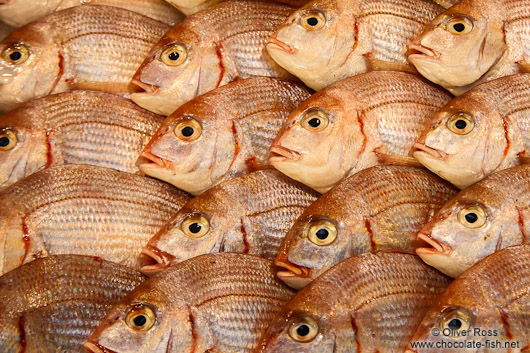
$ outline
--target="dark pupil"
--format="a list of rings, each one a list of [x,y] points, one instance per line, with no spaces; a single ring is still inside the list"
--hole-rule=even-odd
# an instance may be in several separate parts
[[[455,124],[455,125],[457,129],[461,130],[465,129],[467,125],[466,121],[462,120],[457,120]]]
[[[461,23],[458,23],[453,25],[453,29],[457,32],[459,32],[459,33],[464,31],[465,29],[465,25]]]
[[[450,329],[457,330],[461,328],[462,324],[460,320],[458,319],[452,319],[448,324],[448,326]]]
[[[315,128],[319,127],[321,123],[320,119],[316,118],[312,118],[308,123],[311,127]]]
[[[174,61],[178,60],[180,56],[178,52],[171,52],[168,57],[170,60]]]
[[[323,240],[327,238],[329,234],[329,232],[325,229],[321,228],[323,229],[319,229],[316,233],[316,236],[321,240]]]
[[[4,136],[0,138],[0,147],[4,147],[8,146],[10,142],[9,138]]]
[[[12,53],[9,56],[11,60],[16,61],[17,61],[21,59],[22,55],[20,52],[16,51]]]
[[[194,132],[194,129],[191,127],[186,127],[182,129],[182,132],[181,130],[183,136],[188,137],[192,136]]]
[[[137,316],[133,319],[135,325],[139,327],[145,325],[147,320],[145,316],[141,315]]]
[[[470,223],[474,223],[478,220],[478,216],[474,213],[469,213],[465,215],[465,219]]]
[[[308,335],[310,331],[309,327],[307,325],[303,324],[299,326],[296,331],[299,336],[303,337]]]
[[[307,24],[314,27],[315,26],[318,24],[318,19],[314,17],[311,17],[307,19]]]
[[[198,223],[194,223],[189,226],[190,233],[191,231],[194,235],[195,234],[200,232],[202,228],[200,224]]]

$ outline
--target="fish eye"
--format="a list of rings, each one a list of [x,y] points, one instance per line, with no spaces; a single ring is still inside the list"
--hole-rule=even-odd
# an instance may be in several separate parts
[[[188,56],[187,48],[180,44],[176,44],[168,48],[162,52],[161,57],[162,62],[169,66],[175,66],[182,65],[186,60]]]
[[[4,60],[10,64],[19,65],[26,61],[30,57],[29,48],[23,43],[16,43],[4,49],[2,56],[3,60]]]
[[[472,316],[470,314],[466,309],[462,308],[449,308],[444,310],[443,314],[439,322],[439,327],[445,336],[456,337],[460,335],[454,331],[462,331],[470,329]]]
[[[478,228],[482,226],[486,223],[487,217],[485,209],[479,205],[469,205],[461,209],[458,214],[458,219],[460,223],[469,228]]]
[[[326,18],[324,14],[322,12],[315,10],[303,14],[300,18],[300,25],[307,30],[311,31],[320,29],[324,26],[326,22]]]
[[[318,325],[315,320],[310,317],[304,317],[302,319],[292,323],[289,329],[289,336],[296,341],[301,342],[308,342],[314,339],[318,332]]]
[[[311,132],[319,132],[324,130],[329,124],[329,116],[327,112],[323,110],[318,109],[316,110],[311,110],[305,113],[301,120],[301,126],[305,129]]]
[[[181,229],[188,237],[193,238],[200,238],[207,234],[210,228],[209,221],[202,215],[195,214],[188,217],[182,222]]]
[[[150,307],[146,305],[139,305],[131,308],[127,314],[125,320],[127,326],[134,330],[139,331],[146,331],[150,329],[154,324],[156,320],[156,315]]]
[[[202,127],[200,123],[195,119],[191,117],[186,117],[179,122],[175,128],[174,132],[177,137],[182,140],[188,142],[193,141],[197,139],[201,136],[202,132]]]
[[[9,129],[0,129],[0,151],[8,151],[14,148],[17,143],[17,137],[15,133]]]
[[[470,33],[473,28],[473,24],[472,20],[467,17],[463,16],[459,16],[451,19],[445,24],[445,29],[449,32],[454,35],[464,35]]]
[[[337,236],[337,229],[335,225],[331,222],[327,220],[318,220],[311,225],[308,230],[307,237],[310,241],[316,245],[321,246],[327,246],[331,244],[336,240]]]
[[[474,117],[470,114],[466,112],[460,112],[451,116],[447,121],[446,125],[449,130],[454,133],[460,135],[466,135],[470,133],[475,127],[475,122]]]

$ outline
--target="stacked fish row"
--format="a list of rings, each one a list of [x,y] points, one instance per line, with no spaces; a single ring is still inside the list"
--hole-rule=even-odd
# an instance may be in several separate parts
[[[283,0],[279,3],[244,0],[171,1],[73,0],[38,1],[0,0],[0,20],[16,28],[0,44],[0,133],[0,349],[4,352],[318,352],[437,352],[441,351],[520,352],[530,351],[530,247],[526,245],[530,214],[527,111],[530,104],[530,76],[524,73],[530,40],[526,35],[530,5],[527,1],[429,0]]]

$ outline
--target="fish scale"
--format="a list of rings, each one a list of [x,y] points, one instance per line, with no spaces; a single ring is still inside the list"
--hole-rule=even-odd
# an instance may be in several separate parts
[[[268,322],[280,309],[282,305],[293,295],[292,291],[275,278],[272,263],[264,259],[248,255],[225,253],[200,256],[171,266],[153,277],[128,295],[107,317],[106,321],[100,326],[88,340],[87,349],[96,344],[112,351],[129,351],[133,343],[137,352],[154,352],[153,345],[159,346],[157,352],[181,352],[217,350],[225,352],[251,352],[256,345]],[[116,315],[123,316],[132,302],[149,304],[157,307],[157,325],[150,330],[139,333],[130,329],[120,320],[115,320]],[[119,335],[112,334],[120,331]]]
[[[101,322],[109,309],[123,297],[146,279],[146,277],[131,269],[90,256],[62,255],[36,260],[0,277],[0,324],[1,332],[0,349],[4,352],[57,352],[61,351],[76,352],[83,352],[82,345],[88,336]],[[23,331],[25,342],[21,342],[21,327]]]
[[[0,234],[5,244],[2,250],[2,273],[37,257],[49,254],[70,253],[97,255],[133,267],[137,266],[135,259],[141,248],[147,241],[189,198],[187,194],[152,179],[99,167],[75,165],[66,165],[46,169],[14,184],[0,193],[1,206],[0,217]]]

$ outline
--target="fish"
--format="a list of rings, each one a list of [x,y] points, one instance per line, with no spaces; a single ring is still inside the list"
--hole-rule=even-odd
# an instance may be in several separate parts
[[[0,43],[0,111],[8,111],[33,98],[39,98],[50,94],[64,92],[76,89],[96,90],[119,94],[128,94],[130,80],[150,49],[170,27],[168,25],[136,13],[115,7],[86,5],[74,7],[48,15],[15,30]]]
[[[22,0],[2,0],[0,3],[0,20],[13,27],[20,27],[54,12],[81,5],[102,5],[113,6],[136,12],[172,26],[174,26],[184,18],[184,15],[172,7],[163,0],[137,0],[133,1],[119,0],[34,0],[30,1]]]
[[[160,179],[192,194],[197,195],[222,182],[249,172],[270,167],[270,148],[274,139],[280,130],[289,113],[303,101],[310,96],[310,92],[301,84],[264,77],[238,80],[196,98],[179,108],[165,120],[142,152],[138,164],[141,171],[150,176]]]
[[[420,165],[412,156],[414,144],[433,115],[452,98],[449,94],[416,76],[404,73],[390,72],[372,72],[352,77],[334,84],[316,93],[293,110],[272,145],[270,163],[274,167],[290,177],[307,185],[321,193],[325,193],[345,178],[371,166],[390,163]]]
[[[148,243],[142,250],[142,257],[145,264],[140,270],[147,275],[166,269],[171,263],[181,262],[193,257],[209,253],[222,252],[233,252],[249,254],[272,260],[276,257],[284,238],[295,220],[319,196],[316,192],[305,186],[288,178],[276,170],[270,169],[253,172],[224,182],[210,189],[186,203]]]
[[[35,260],[9,272],[0,277],[0,351],[7,353],[30,352],[50,353],[61,352],[84,352],[83,344],[93,331],[103,320],[108,311],[129,292],[146,280],[145,276],[133,269],[91,256],[67,255],[58,255]]]
[[[433,304],[426,314],[410,342],[407,353],[448,352],[527,352],[530,348],[530,334],[528,330],[530,323],[530,295],[528,289],[530,285],[530,246],[523,245],[506,248],[483,259],[452,282]],[[440,348],[429,349],[429,345]],[[448,350],[449,345],[454,348]]]
[[[0,190],[33,173],[52,166],[67,164],[87,164],[111,168],[131,173],[140,173],[136,163],[138,156],[162,122],[164,118],[139,107],[127,99],[106,93],[94,91],[73,91],[48,96],[30,101],[0,117]]]
[[[209,352],[252,352],[269,323],[287,301],[293,296],[294,292],[275,277],[271,261],[250,255],[226,253],[219,253],[200,256],[171,266],[148,280],[131,292],[111,310],[104,321],[94,332],[84,345],[87,351],[92,353],[115,352],[170,353]]]
[[[254,353],[296,353],[300,352],[331,353],[379,352],[392,353],[403,352],[426,312],[450,282],[450,279],[423,263],[415,255],[395,253],[365,253],[348,259],[339,263],[296,294],[290,301],[286,303],[270,325]]]
[[[501,77],[529,71],[528,54],[530,47],[530,39],[527,34],[530,21],[527,15],[530,11],[530,5],[525,1],[502,0],[494,1],[472,0],[463,0],[438,16],[426,27],[422,33],[409,44],[408,60],[417,70],[422,75],[431,81],[442,86],[455,95],[459,95],[480,84]]]
[[[137,258],[142,248],[155,233],[190,199],[189,195],[171,186],[153,179],[101,167],[85,165],[64,165],[45,169],[21,180],[0,192],[0,275],[38,258],[60,254],[73,254],[97,256],[138,270]]]
[[[301,289],[334,265],[348,258],[365,252],[394,251],[415,254],[415,249],[426,244],[416,239],[417,234],[442,206],[456,195],[458,189],[426,170],[405,166],[377,166],[363,171],[346,179],[314,202],[294,221],[274,262],[280,269],[276,275],[292,288]]]
[[[222,2],[190,16],[167,32],[151,50],[132,78],[131,83],[134,91],[131,95],[131,99],[140,106],[161,115],[169,115],[183,104],[196,97],[239,78],[246,78],[258,76],[275,77],[283,79],[295,78],[275,63],[265,50],[267,39],[295,8],[286,5],[253,1],[231,1]]]
[[[418,234],[417,238],[427,243],[427,247],[416,249],[416,253],[428,264],[450,276],[456,278],[466,270],[485,257],[504,248],[516,245],[527,244],[530,240],[527,236],[530,232],[530,165],[522,165],[500,171],[461,191],[438,211],[431,221],[425,225]]]
[[[491,81],[478,86],[452,100],[436,114],[428,124],[426,129],[415,145],[414,157],[432,171],[462,189],[467,187],[498,171],[528,162],[530,154],[530,135],[527,126],[530,122],[527,116],[530,110],[530,74],[516,74]]]
[[[178,9],[181,12],[188,16],[195,13],[205,9],[222,1],[223,0],[165,0]],[[303,5],[309,1],[307,0],[275,0],[274,2],[290,5],[295,7],[299,7]],[[439,0],[444,1],[446,0]],[[449,1],[455,1],[451,0]]]
[[[414,67],[407,62],[407,46],[444,8],[426,0],[313,0],[293,13],[270,38],[266,46],[267,51],[275,61],[288,71],[300,79],[309,87],[318,91],[336,82],[353,76],[372,71],[389,70],[416,73]]]

